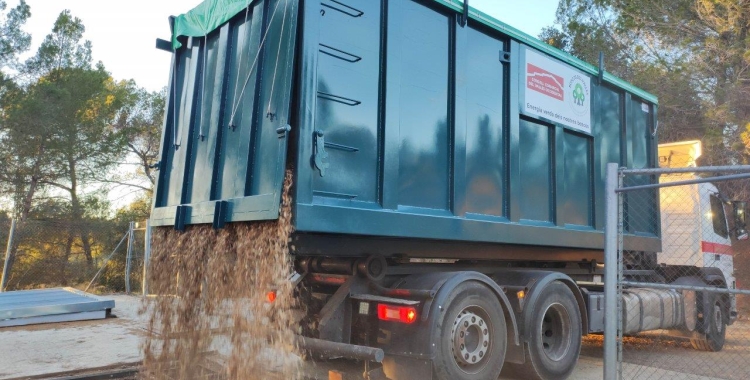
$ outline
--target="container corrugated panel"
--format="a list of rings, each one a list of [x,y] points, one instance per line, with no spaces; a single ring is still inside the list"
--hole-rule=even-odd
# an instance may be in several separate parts
[[[247,9],[204,38],[182,38],[183,46],[174,53],[168,103],[162,140],[160,169],[152,217],[155,225],[174,224],[176,220],[183,224],[213,223],[215,214],[221,214],[221,222],[269,219],[278,217],[280,193],[285,168],[291,95],[298,6],[297,0],[253,1]]]
[[[303,77],[300,86],[299,126],[296,226],[297,232],[496,243],[592,249],[603,248],[604,208],[604,167],[611,161],[633,168],[655,167],[656,98],[607,74],[600,80],[595,69],[474,10],[467,25],[460,24],[460,8],[449,2],[402,0],[376,1],[354,0],[305,2],[302,56],[303,73],[317,72],[314,78]],[[625,243],[627,248],[658,252],[658,199],[654,196],[628,200],[625,206],[638,211],[638,217],[626,223],[630,236]],[[326,150],[324,170],[314,164],[321,133]],[[298,254],[317,254],[322,250],[298,244]]]
[[[157,192],[155,225],[173,225],[233,221],[276,218],[281,173],[288,163],[295,169],[294,221],[298,236],[347,236],[560,247],[596,250],[603,249],[605,165],[613,161],[630,168],[656,167],[656,98],[610,75],[597,76],[598,70],[473,9],[467,24],[462,23],[461,7],[452,1],[380,0],[280,0],[300,8],[288,22],[304,26],[293,43],[272,27],[267,42],[286,58],[260,55],[268,62],[288,62],[289,71],[273,75],[292,111],[274,123],[256,111],[241,134],[233,134],[220,117],[200,128],[200,116],[213,106],[223,110],[232,103],[237,65],[225,62],[223,76],[209,70],[209,77],[224,78],[223,95],[215,102],[185,101],[196,109],[178,108],[178,119],[186,118],[192,127],[181,129],[195,145],[184,152],[170,148],[172,124],[168,119],[164,140],[166,155]],[[658,197],[628,199],[624,206],[639,210],[640,219],[627,221],[626,249],[659,252]],[[179,73],[173,100],[203,93],[192,89],[184,96],[184,87],[205,82],[198,73],[191,78]],[[239,61],[229,52],[257,48],[252,42],[227,38],[226,62]],[[200,55],[201,39],[194,39],[192,54],[187,47],[177,51],[178,74],[187,54]],[[266,205],[267,212],[236,213],[236,205],[247,202]],[[298,244],[298,254],[361,254],[354,251],[331,252]],[[258,142],[252,136],[271,134],[288,123],[292,133]],[[254,2],[250,14],[275,7],[276,1]],[[215,34],[245,23],[242,13]],[[387,248],[385,254],[409,253],[402,247]],[[214,153],[204,160],[195,147]],[[257,83],[269,83],[264,70]],[[247,99],[247,110],[260,107]],[[228,151],[225,144],[238,144]]]
[[[49,289],[14,291],[0,293],[0,327],[14,326],[41,323],[69,321],[92,319],[98,319],[106,317],[107,311],[115,307],[114,300],[99,297],[70,288]]]

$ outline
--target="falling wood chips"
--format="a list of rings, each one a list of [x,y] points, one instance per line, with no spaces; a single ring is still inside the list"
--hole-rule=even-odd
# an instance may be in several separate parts
[[[190,226],[184,233],[165,228],[154,230],[152,248],[153,255],[149,278],[152,292],[159,296],[146,300],[142,311],[149,316],[149,334],[144,344],[144,377],[150,379],[197,379],[201,377],[205,353],[219,351],[224,357],[224,379],[265,379],[272,373],[286,379],[299,378],[300,367],[293,338],[298,329],[291,310],[295,307],[292,284],[288,281],[292,268],[288,247],[291,231],[291,195],[292,174],[288,170],[284,184],[279,220],[258,222],[229,224],[224,229],[217,231],[210,226]],[[273,304],[267,303],[266,294],[275,289],[277,297]]]

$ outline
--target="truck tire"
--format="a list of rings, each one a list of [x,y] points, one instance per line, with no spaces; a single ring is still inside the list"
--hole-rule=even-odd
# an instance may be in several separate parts
[[[445,303],[446,311],[438,317],[436,332],[437,355],[433,362],[433,370],[438,380],[494,380],[498,378],[503,366],[507,345],[507,335],[506,322],[503,309],[496,295],[487,287],[477,282],[464,282],[455,288]]]
[[[569,288],[561,282],[555,281],[545,287],[533,307],[531,314],[530,330],[526,332],[528,341],[525,345],[525,356],[526,360],[524,364],[508,364],[510,375],[514,375],[520,379],[526,379],[555,380],[568,378],[575,368],[579,355],[582,343],[582,324],[580,312],[575,296]]]
[[[697,339],[691,339],[691,343],[694,348],[698,350],[713,352],[717,352],[722,350],[725,342],[726,332],[727,308],[724,302],[722,302],[722,297],[714,293],[702,293],[703,300],[701,312],[702,316],[699,320],[699,331],[705,332],[705,338]]]

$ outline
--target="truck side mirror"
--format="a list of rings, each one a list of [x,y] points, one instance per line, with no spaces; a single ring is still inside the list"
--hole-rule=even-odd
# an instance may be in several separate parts
[[[732,201],[735,229],[735,235],[737,240],[747,240],[749,236],[746,227],[746,216],[745,211],[748,203],[741,201]]]

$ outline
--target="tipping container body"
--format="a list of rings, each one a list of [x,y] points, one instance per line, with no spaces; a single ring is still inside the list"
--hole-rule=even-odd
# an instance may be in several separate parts
[[[628,168],[656,168],[656,133],[657,101],[654,96],[544,44],[472,8],[465,24],[460,3],[444,0],[269,0],[252,2],[251,7],[208,35],[208,56],[204,52],[205,38],[194,38],[175,53],[176,68],[165,125],[162,162],[154,209],[154,225],[215,224],[276,219],[284,169],[293,170],[296,255],[362,255],[374,253],[427,257],[494,258],[499,252],[540,247],[538,252],[571,252],[571,257],[586,258],[574,252],[601,252],[604,244],[604,176],[606,163],[617,162]],[[658,195],[653,196],[626,200],[624,206],[654,215],[626,221],[626,249],[659,252]],[[175,125],[183,145],[175,144]],[[256,54],[260,63],[250,67]]]

